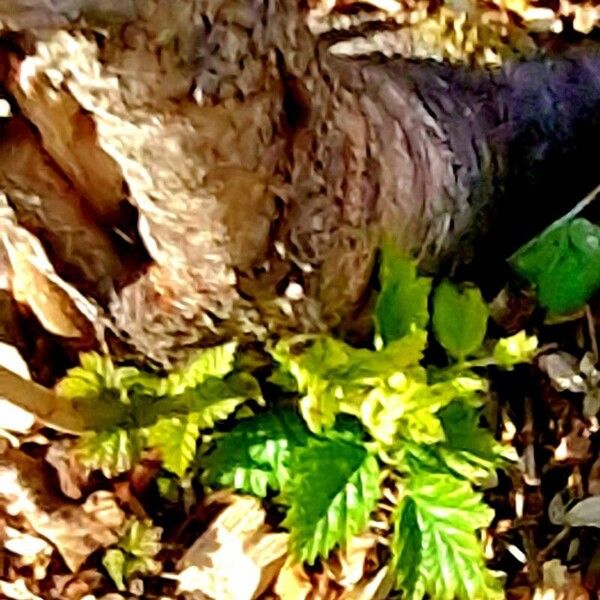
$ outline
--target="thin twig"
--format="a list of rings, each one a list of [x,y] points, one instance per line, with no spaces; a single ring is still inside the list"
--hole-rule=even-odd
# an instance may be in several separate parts
[[[564,526],[559,533],[555,535],[553,539],[550,541],[546,547],[539,551],[538,558],[541,561],[545,560],[545,559],[549,554],[561,541],[567,537],[571,529],[571,526]]]
[[[585,308],[589,335],[591,344],[592,351],[594,359],[594,365],[597,365],[599,360],[599,352],[594,317],[590,307],[588,303]]]
[[[598,185],[570,210],[570,211],[553,223],[552,227],[558,226],[565,223],[569,221],[580,213],[589,205],[594,201],[600,192],[600,183]]]

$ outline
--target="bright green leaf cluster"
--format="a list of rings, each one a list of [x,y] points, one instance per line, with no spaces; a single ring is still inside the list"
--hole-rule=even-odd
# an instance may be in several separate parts
[[[234,343],[203,350],[187,367],[162,377],[130,367],[115,366],[110,358],[93,353],[82,354],[81,366],[70,370],[57,387],[57,392],[70,400],[84,417],[91,430],[80,438],[77,453],[83,464],[102,471],[108,477],[130,470],[147,446],[160,450],[164,468],[181,478],[191,465],[196,453],[196,444],[202,430],[211,428],[234,413],[240,405],[249,399],[261,400],[261,392],[257,381],[249,373],[233,372],[236,348]]]
[[[370,517],[382,495],[382,481],[395,481],[400,501],[393,517],[392,563],[398,588],[408,599],[500,598],[498,580],[487,570],[477,530],[488,527],[493,514],[473,487],[485,484],[506,461],[514,458],[479,421],[489,384],[476,368],[489,364],[508,369],[533,359],[538,339],[523,332],[497,342],[490,357],[483,348],[489,312],[479,290],[472,284],[456,285],[446,280],[432,290],[431,280],[418,276],[416,265],[387,244],[382,257],[380,293],[374,315],[376,334],[372,347],[357,348],[329,335],[307,335],[281,340],[271,351],[274,370],[269,380],[287,403],[294,397],[296,405],[263,412],[223,424],[246,399],[261,400],[260,388],[255,378],[240,369],[235,343],[205,350],[186,368],[163,377],[115,365],[107,357],[84,355],[81,367],[71,371],[57,389],[79,406],[98,432],[83,435],[79,447],[83,459],[109,476],[129,469],[145,448],[158,448],[169,476],[157,480],[162,495],[176,500],[173,483],[198,469],[204,485],[230,487],[275,502],[287,512],[282,525],[290,530],[290,550],[297,560],[312,563],[367,529]],[[106,552],[104,564],[119,587],[131,572],[145,569],[132,540]],[[428,343],[429,303],[433,306],[432,329],[439,344],[447,351],[449,367],[423,366]],[[200,453],[196,449],[201,433],[206,431]],[[97,414],[99,405],[107,408],[106,418]]]
[[[153,527],[151,522],[131,519],[126,524],[122,535],[114,548],[107,549],[101,562],[120,592],[126,590],[125,581],[135,574],[144,575],[157,573],[160,569],[160,564],[155,560],[155,556],[161,551],[160,539],[163,531],[159,528]]]
[[[509,337],[499,340],[494,347],[493,356],[496,364],[501,367],[509,369],[518,364],[531,362],[537,352],[538,346],[538,340],[536,336],[529,336],[523,331]]]

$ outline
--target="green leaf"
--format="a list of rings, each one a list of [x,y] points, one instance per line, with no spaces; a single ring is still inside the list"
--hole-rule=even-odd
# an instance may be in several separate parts
[[[196,445],[199,435],[199,428],[197,420],[193,414],[185,417],[172,417],[162,418],[148,429],[147,438],[148,445],[159,450],[163,461],[163,468],[173,473],[179,477],[183,477],[194,458],[196,451]]]
[[[176,502],[179,498],[179,492],[180,488],[177,479],[171,476],[160,476],[155,479],[160,496],[169,502]]]
[[[408,598],[422,598],[424,594],[421,584],[420,573],[422,538],[417,517],[417,510],[415,502],[409,497],[405,497],[397,509],[394,516],[395,526],[391,546],[393,567],[396,571],[396,589],[401,589]]]
[[[491,432],[487,428],[479,427],[480,413],[478,409],[463,402],[457,401],[442,409],[438,414],[444,430],[446,442],[439,447],[440,456],[447,466],[456,474],[467,479],[473,483],[481,484],[494,474],[496,468],[506,465],[508,460],[516,459],[516,453],[510,448],[506,448],[496,441]]]
[[[527,336],[526,331],[521,331],[514,335],[499,340],[494,347],[493,356],[496,364],[500,367],[511,369],[516,365],[522,363],[530,363],[535,356],[538,346],[538,340],[536,336]]]
[[[141,433],[136,430],[127,430],[119,428],[96,432],[84,433],[77,442],[75,452],[81,463],[88,468],[101,470],[107,478],[129,471],[139,459],[142,447]]]
[[[552,225],[520,249],[509,259],[509,263],[516,272],[536,287],[540,304],[555,314],[569,314],[582,308],[600,288],[600,228],[582,217],[570,221]]]
[[[261,497],[265,497],[270,489],[278,492],[288,479],[291,455],[298,448],[307,445],[310,434],[305,425],[293,410],[264,413],[247,419],[240,420],[233,429],[216,440],[214,449],[200,458],[203,471],[203,483],[213,486],[217,485],[229,487]]]
[[[354,348],[329,336],[315,336],[303,338],[304,346],[300,348],[291,341],[278,344],[273,354],[283,372],[288,372],[295,378],[298,390],[303,396],[300,401],[301,412],[311,430],[317,433],[332,427],[339,412],[346,412],[362,419],[361,405],[371,389],[394,387],[400,380],[403,386],[407,376],[402,369],[410,370],[410,377],[425,380],[425,370],[419,365],[426,343],[426,332],[414,330],[399,340],[395,340],[379,351]]]
[[[190,399],[189,410],[196,413],[200,429],[212,428],[217,422],[225,419],[235,412],[238,407],[248,399],[254,399],[262,403],[261,391],[257,381],[249,374],[237,373],[225,379],[219,379],[215,377],[207,377],[202,384],[187,392]]]
[[[343,544],[352,536],[365,530],[370,515],[379,497],[379,467],[375,456],[368,453],[364,447],[339,440],[311,439],[306,447],[300,448],[294,453],[290,468],[291,476],[282,490],[282,501],[290,506],[283,525],[290,530],[290,550],[298,560],[313,564],[318,556],[326,556],[338,544]]]
[[[433,329],[438,340],[451,357],[461,360],[477,351],[483,342],[486,332],[489,311],[479,289],[473,285],[464,284],[459,287],[445,280],[435,289],[433,301]]]
[[[153,558],[161,549],[160,539],[162,534],[162,529],[154,526],[150,520],[140,520],[133,518],[128,521],[125,530],[117,545],[128,554],[138,558]]]
[[[56,392],[63,397],[70,399],[85,399],[94,400],[107,393],[127,404],[129,400],[127,393],[132,384],[142,374],[136,367],[116,367],[109,356],[101,355],[95,352],[80,354],[81,366],[70,369],[67,374],[57,385]]]
[[[195,387],[201,384],[210,378],[222,378],[228,374],[233,370],[237,346],[237,342],[232,342],[202,350],[185,368],[178,372],[173,373],[168,376],[168,395],[175,395],[183,393],[187,389]]]
[[[428,299],[431,288],[431,279],[417,276],[416,263],[406,257],[390,244],[386,244],[382,250],[382,262],[380,272],[381,291],[378,297],[375,309],[375,320],[377,333],[385,344],[407,335],[413,327],[424,329],[429,321],[428,304]]]
[[[147,575],[156,573],[160,571],[160,564],[154,558],[161,549],[160,538],[162,534],[162,529],[153,526],[150,520],[141,521],[132,517],[125,525],[124,531],[115,548],[108,550],[103,560],[103,564],[117,585],[123,585],[118,589],[125,589],[124,580],[135,574]]]
[[[125,591],[126,587],[124,581],[125,559],[126,561],[125,555],[121,550],[113,548],[105,551],[104,555],[102,559],[102,564],[119,591]]]
[[[487,527],[493,517],[493,511],[483,503],[481,494],[474,492],[470,484],[449,474],[418,473],[408,477],[406,494],[414,502],[417,521],[421,535],[421,558],[419,570],[420,580],[417,584],[433,599],[444,600],[500,599],[504,597],[499,583],[486,568],[482,545],[476,533],[478,529]]]

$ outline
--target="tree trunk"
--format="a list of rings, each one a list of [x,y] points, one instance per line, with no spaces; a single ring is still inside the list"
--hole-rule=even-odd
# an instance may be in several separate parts
[[[90,333],[79,321],[92,320],[97,335],[104,326],[114,353],[142,355],[164,366],[185,358],[192,348],[234,336],[263,338],[287,331],[317,331],[339,326],[359,331],[369,326],[364,317],[377,248],[383,235],[394,239],[431,271],[449,261],[475,261],[488,246],[500,257],[596,185],[594,147],[600,126],[600,57],[594,44],[508,65],[493,71],[381,56],[345,57],[331,52],[332,37],[314,35],[306,24],[306,13],[287,0],[10,0],[0,1],[0,21],[5,27],[2,55],[4,89],[13,114],[4,120],[0,154],[0,188],[7,196],[3,229],[5,263],[12,274],[13,293],[54,333],[80,338]],[[25,283],[35,281],[38,288],[60,299],[61,322]],[[33,260],[31,233],[41,240],[52,264]]]

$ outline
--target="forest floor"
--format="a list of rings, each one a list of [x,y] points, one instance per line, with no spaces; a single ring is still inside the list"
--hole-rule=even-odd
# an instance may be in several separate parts
[[[182,476],[175,490],[161,468],[160,452],[146,451],[136,464],[124,464],[113,477],[109,469],[90,469],[74,450],[75,438],[43,425],[29,414],[4,401],[0,410],[0,598],[27,599],[212,598],[218,600],[263,598],[368,600],[389,597],[385,564],[389,539],[374,527],[352,538],[345,547],[308,569],[294,564],[287,553],[287,537],[272,507],[265,510],[258,500],[226,489],[212,493],[203,489],[199,481]],[[574,316],[554,323],[541,322],[529,298],[502,294],[489,306],[495,327],[535,330],[540,344],[534,361],[510,370],[486,370],[491,386],[484,411],[486,422],[501,443],[514,449],[516,458],[485,485],[485,501],[496,511],[482,541],[489,568],[501,573],[507,598],[544,600],[593,598],[600,585],[600,424],[596,416],[600,409],[597,328],[600,322],[600,306],[593,302]],[[3,343],[0,358],[3,365],[27,378],[29,370],[16,349]],[[121,448],[111,450],[118,459]]]

